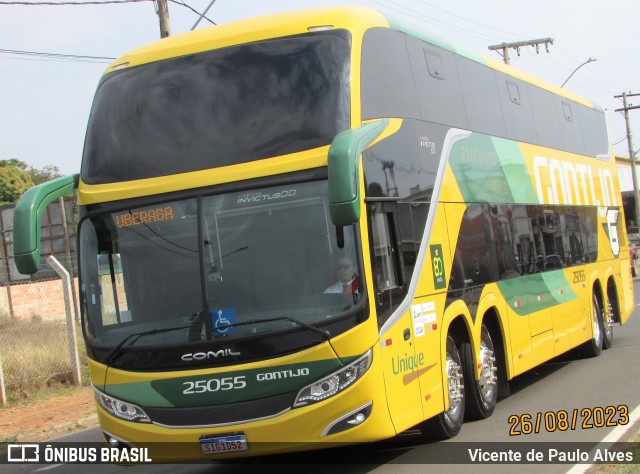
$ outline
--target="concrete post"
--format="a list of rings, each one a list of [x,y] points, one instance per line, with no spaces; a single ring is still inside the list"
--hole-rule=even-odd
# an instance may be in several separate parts
[[[69,353],[72,371],[73,382],[76,386],[81,384],[80,366],[79,362],[77,346],[75,321],[73,316],[72,305],[73,303],[71,282],[69,274],[62,264],[53,256],[48,256],[47,261],[49,264],[62,279],[65,305],[65,310],[67,322]]]

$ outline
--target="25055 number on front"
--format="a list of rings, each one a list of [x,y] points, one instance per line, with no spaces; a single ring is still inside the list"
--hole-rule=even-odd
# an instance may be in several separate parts
[[[186,388],[183,390],[183,394],[188,395],[209,392],[213,392],[235,390],[246,388],[246,376],[237,376],[235,377],[216,378],[184,382],[183,384]]]

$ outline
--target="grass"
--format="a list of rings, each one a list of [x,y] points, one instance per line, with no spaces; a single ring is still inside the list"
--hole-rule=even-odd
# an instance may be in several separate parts
[[[631,474],[640,473],[640,432],[636,429],[633,435],[629,437],[630,438],[624,442],[631,443],[629,451],[633,457],[633,463],[613,464],[607,464],[597,465],[595,469],[595,473],[618,474]]]
[[[9,401],[37,398],[52,388],[72,384],[72,375],[68,341],[66,321],[45,321],[35,316],[29,321],[12,319],[5,316],[0,318],[0,359],[2,366],[6,393]],[[78,348],[82,379],[84,383],[88,383],[88,367],[85,348],[77,327]]]

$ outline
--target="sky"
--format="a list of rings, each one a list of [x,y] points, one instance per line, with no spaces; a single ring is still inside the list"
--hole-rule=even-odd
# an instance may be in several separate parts
[[[564,87],[602,106],[606,110],[610,139],[618,156],[629,156],[624,115],[614,110],[622,108],[622,100],[613,97],[624,93],[640,93],[640,61],[638,53],[637,26],[640,0],[446,0],[216,0],[206,16],[219,25],[244,18],[310,7],[345,4],[364,4],[408,21],[459,45],[502,60],[499,54],[488,49],[489,45],[551,37],[555,41],[548,49],[522,48],[519,55],[511,51],[511,66],[560,86],[575,71]],[[159,40],[159,22],[152,1],[116,4],[36,6],[11,4],[12,0],[0,0],[0,160],[15,158],[37,168],[54,164],[65,175],[79,172],[87,122],[95,89],[110,60],[85,60],[6,52],[15,51],[115,58],[136,47]],[[169,7],[172,35],[189,31],[198,19],[198,14],[208,7],[212,0],[170,0]],[[629,112],[634,149],[640,149],[640,108]],[[629,97],[629,105],[640,105],[639,97]],[[197,28],[215,27],[203,19]],[[597,60],[578,67],[590,58]],[[47,0],[58,4],[64,0]]]

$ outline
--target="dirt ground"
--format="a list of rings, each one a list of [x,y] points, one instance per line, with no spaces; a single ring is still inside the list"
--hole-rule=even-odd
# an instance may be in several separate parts
[[[92,389],[88,387],[81,387],[57,391],[53,394],[42,399],[11,402],[4,406],[0,405],[0,442],[33,441],[43,441],[75,431],[96,426],[98,423],[93,393]]]

